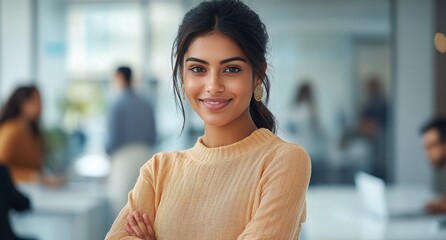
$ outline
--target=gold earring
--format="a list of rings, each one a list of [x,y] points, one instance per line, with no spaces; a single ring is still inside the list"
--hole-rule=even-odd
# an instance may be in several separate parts
[[[258,84],[255,89],[254,92],[254,99],[259,102],[260,101],[262,100],[263,96],[263,89],[262,84]]]

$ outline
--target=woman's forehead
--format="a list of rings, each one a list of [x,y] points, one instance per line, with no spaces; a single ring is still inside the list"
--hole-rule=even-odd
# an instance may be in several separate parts
[[[209,62],[218,61],[234,57],[238,57],[245,58],[245,55],[241,48],[229,37],[223,34],[219,33],[213,33],[198,37],[190,44],[183,60],[185,60],[190,57],[193,57],[205,60]]]

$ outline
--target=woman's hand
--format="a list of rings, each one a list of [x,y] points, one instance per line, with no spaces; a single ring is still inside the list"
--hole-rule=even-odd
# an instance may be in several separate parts
[[[65,177],[52,175],[42,175],[41,177],[41,181],[43,184],[44,185],[50,188],[52,188],[56,189],[61,187],[65,184],[66,180]]]
[[[154,231],[147,214],[143,214],[141,217],[141,214],[137,211],[135,211],[127,216],[127,223],[125,224],[125,228],[128,233],[132,236],[135,236],[143,240],[156,240]]]

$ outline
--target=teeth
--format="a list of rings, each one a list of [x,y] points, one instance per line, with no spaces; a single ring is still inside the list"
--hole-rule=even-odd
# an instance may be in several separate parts
[[[213,105],[223,104],[221,103],[225,103],[228,101],[204,101],[208,104]]]

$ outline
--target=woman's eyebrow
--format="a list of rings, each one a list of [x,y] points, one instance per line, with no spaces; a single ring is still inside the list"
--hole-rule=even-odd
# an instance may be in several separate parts
[[[221,61],[220,60],[220,64],[224,64],[232,61],[238,61],[247,62],[244,58],[240,57],[230,57],[232,58],[225,59]]]
[[[192,61],[199,62],[204,64],[209,65],[209,62],[206,61],[198,58],[192,57],[188,57],[190,58],[187,58],[185,62]]]
[[[220,64],[223,64],[234,61],[238,61],[247,62],[244,58],[240,57],[230,57],[232,58],[225,59],[221,61],[220,60]],[[185,62],[192,61],[198,62],[201,63],[208,65],[209,65],[209,62],[206,61],[195,57],[188,57]]]

